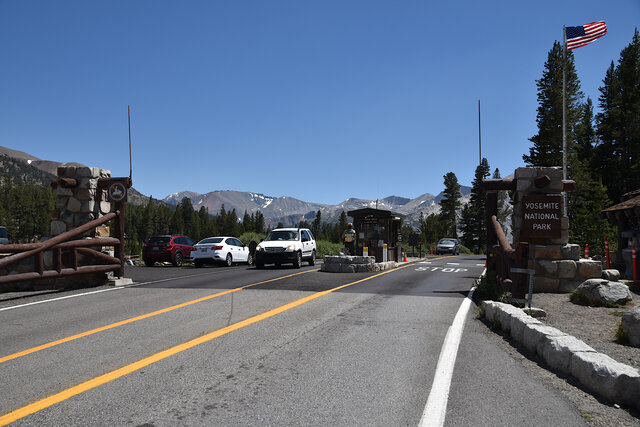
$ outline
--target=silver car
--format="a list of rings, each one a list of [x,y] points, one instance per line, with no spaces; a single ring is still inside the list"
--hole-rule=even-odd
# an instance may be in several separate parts
[[[457,239],[453,238],[443,238],[439,240],[436,246],[436,254],[440,255],[441,254],[450,253],[453,255],[459,255],[459,243]]]

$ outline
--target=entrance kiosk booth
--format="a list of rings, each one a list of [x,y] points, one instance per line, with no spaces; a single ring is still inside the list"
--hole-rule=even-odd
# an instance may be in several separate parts
[[[613,225],[617,226],[618,230],[618,247],[614,261],[612,263],[611,267],[619,270],[626,279],[633,279],[633,247],[640,251],[640,189],[622,195],[620,203],[601,211],[601,217],[606,219]],[[636,256],[636,269],[640,266],[640,262]]]
[[[369,256],[375,256],[375,262],[382,262],[386,260],[401,262],[401,249],[402,243],[401,226],[404,215],[392,211],[369,208],[347,211],[347,215],[353,218],[353,224],[356,231],[356,256],[363,256],[363,246],[367,246]],[[383,253],[385,243],[387,246],[387,256],[385,257]]]

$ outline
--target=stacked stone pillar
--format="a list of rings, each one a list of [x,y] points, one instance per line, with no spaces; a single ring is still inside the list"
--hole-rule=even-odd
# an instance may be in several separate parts
[[[535,271],[534,292],[571,292],[584,281],[591,278],[600,278],[602,274],[602,262],[580,258],[580,249],[578,245],[568,243],[569,239],[569,221],[567,215],[561,214],[559,235],[546,241],[538,241],[530,244],[529,260],[535,256],[535,266],[530,265]],[[525,210],[523,203],[525,196],[543,195],[552,196],[561,194],[564,187],[562,167],[522,167],[515,170],[516,187],[512,220],[514,242],[527,241],[521,237]],[[564,213],[564,208],[559,211]]]
[[[111,205],[106,199],[105,192],[98,189],[98,179],[111,177],[111,171],[92,167],[79,167],[62,165],[57,168],[58,182],[57,180],[55,209],[52,213],[51,230],[51,235],[55,236],[87,223],[110,212]],[[82,237],[108,236],[109,232],[108,226],[105,225],[86,232]]]

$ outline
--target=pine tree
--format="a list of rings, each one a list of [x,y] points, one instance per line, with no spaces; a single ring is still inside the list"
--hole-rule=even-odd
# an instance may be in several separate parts
[[[599,141],[596,151],[594,164],[603,183],[606,187],[610,199],[615,203],[619,202],[622,194],[640,188],[640,36],[636,28],[632,41],[621,53],[617,66],[612,62],[606,73],[600,92],[599,102],[600,112],[596,118]]]
[[[253,223],[253,215],[249,215],[247,211],[245,210],[242,223],[243,228],[243,232],[248,231],[252,231],[254,226]]]
[[[313,235],[317,237],[319,237],[319,236],[321,232],[321,212],[319,209],[316,213],[316,216],[313,221],[311,229]]]
[[[460,191],[460,186],[456,176],[452,171],[443,176],[445,188],[443,194],[444,198],[440,202],[441,211],[440,216],[443,223],[443,229],[447,237],[457,237],[457,227],[458,223],[457,218],[457,213],[461,206],[461,200],[462,195]]]
[[[171,218],[170,229],[172,234],[184,234],[184,221],[182,213],[182,208],[181,204],[178,204]]]
[[[528,155],[523,155],[523,160],[528,164],[534,166],[559,166],[563,164],[562,155],[562,124],[563,120],[562,113],[563,62],[563,47],[557,40],[549,52],[542,78],[536,81],[538,92],[538,102],[537,117],[538,133],[529,139],[533,144]],[[568,51],[566,57],[566,128],[567,146],[573,145],[575,140],[574,133],[575,125],[580,115],[582,94],[574,63],[574,57],[572,52]]]
[[[461,230],[463,233],[462,239],[463,244],[477,253],[486,247],[487,238],[486,221],[485,215],[486,207],[486,192],[482,186],[482,180],[486,178],[490,175],[490,168],[486,158],[482,158],[480,165],[476,167],[474,180],[472,184],[469,203],[463,208],[461,216]]]
[[[338,224],[338,228],[340,235],[347,227],[347,216],[344,210],[340,212],[341,213],[339,217]]]
[[[419,222],[419,230],[421,238],[427,247],[433,247],[439,239],[447,234],[444,228],[444,223],[441,218],[441,215],[437,214],[431,214],[425,217],[421,211]]]
[[[587,99],[581,119],[577,126],[575,149],[569,155],[569,178],[576,182],[576,189],[567,195],[568,206],[570,241],[583,247],[586,243],[590,245],[592,254],[604,254],[604,236],[611,233],[611,229],[606,220],[600,218],[600,212],[610,205],[605,189],[591,165],[597,162],[593,154],[593,149],[596,139],[593,124],[593,110],[590,99]]]
[[[265,222],[263,214],[258,210],[255,215],[254,226],[254,231],[258,233],[263,233],[265,230]]]

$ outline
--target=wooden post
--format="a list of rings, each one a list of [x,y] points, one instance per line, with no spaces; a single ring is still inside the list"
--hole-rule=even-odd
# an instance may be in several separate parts
[[[115,219],[115,231],[116,237],[119,241],[118,245],[114,247],[114,252],[115,258],[119,258],[121,267],[116,273],[118,277],[124,277],[124,269],[125,261],[124,257],[125,249],[124,251],[125,239],[125,202],[116,202],[116,209],[117,215]]]

